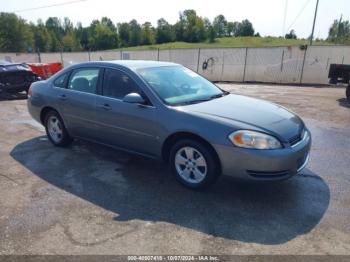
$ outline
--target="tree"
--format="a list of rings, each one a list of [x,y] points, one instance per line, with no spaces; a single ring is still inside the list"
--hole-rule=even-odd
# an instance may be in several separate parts
[[[349,44],[350,42],[350,24],[348,20],[344,21],[343,22],[341,18],[340,20],[334,20],[334,21],[329,30],[328,36],[328,40],[335,43],[345,44]]]
[[[140,44],[141,42],[141,27],[139,23],[134,19],[129,22],[129,35],[130,33],[129,44],[131,46],[136,46]]]
[[[67,32],[63,38],[62,39],[62,45],[63,51],[69,52],[82,50],[78,40],[73,32]]]
[[[0,12],[0,51],[9,52],[13,51],[20,52],[29,50],[33,50],[34,46],[33,33],[30,28],[28,24],[22,19],[11,13],[6,13]]]
[[[115,48],[118,48],[118,37],[116,33],[112,31],[109,27],[103,24],[100,24],[95,27],[93,36],[90,39],[90,47],[94,50],[103,50]]]
[[[155,30],[152,26],[150,22],[146,22],[142,25],[141,32],[141,44],[143,45],[147,45],[154,44],[155,42]]]
[[[290,32],[285,35],[285,38],[288,39],[297,39],[297,34],[296,36],[295,30],[292,29]]]
[[[172,28],[172,26],[164,19],[162,18],[157,21],[156,36],[156,42],[159,43],[163,43],[170,42],[174,41],[174,34]]]
[[[217,37],[222,37],[226,35],[226,30],[227,22],[226,18],[222,15],[219,15],[215,17],[213,22],[213,26]]]
[[[198,42],[203,41],[206,37],[204,22],[202,18],[197,16],[196,11],[191,9],[183,11],[184,12],[180,13],[180,17],[182,28],[182,33],[183,31],[182,37],[183,41],[192,42]]]
[[[208,37],[208,41],[211,43],[215,42],[215,36],[216,34],[213,26],[210,25],[207,31],[208,33],[207,32]]]
[[[254,29],[252,24],[248,19],[244,20],[240,23],[238,23],[236,24],[237,28],[236,29],[235,36],[254,36]]]
[[[73,31],[73,26],[74,28],[73,24],[68,17],[64,17],[63,26],[64,31],[65,33]]]
[[[121,44],[120,42],[121,47],[125,47],[129,46],[129,24],[127,23],[119,23],[117,27],[118,27],[118,31],[120,40]]]
[[[227,23],[226,36],[233,36],[235,31],[235,24],[233,22],[229,22]]]
[[[34,34],[34,39],[35,49],[36,51],[45,52],[51,51],[52,43],[52,38],[50,33],[46,27],[41,23],[37,23],[39,24],[36,26],[33,24],[31,25],[31,29]]]

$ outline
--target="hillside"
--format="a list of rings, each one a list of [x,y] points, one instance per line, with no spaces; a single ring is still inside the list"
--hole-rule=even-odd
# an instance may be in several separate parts
[[[137,50],[162,49],[187,48],[210,48],[233,47],[257,47],[280,46],[299,45],[303,44],[307,44],[310,42],[307,40],[302,40],[288,39],[273,37],[225,37],[216,39],[214,43],[203,42],[201,43],[174,42],[169,43],[161,44],[148,45],[123,48],[123,50]],[[326,45],[330,43],[323,41],[314,41],[314,45]]]

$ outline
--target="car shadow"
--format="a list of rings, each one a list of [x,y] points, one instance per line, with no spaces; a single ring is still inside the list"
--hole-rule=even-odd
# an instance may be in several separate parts
[[[340,106],[347,107],[345,108],[350,108],[350,103],[348,99],[344,98],[341,98],[337,100]]]
[[[169,171],[167,166],[156,161],[134,156],[102,146],[76,140],[69,148],[60,148],[54,147],[43,137],[38,137],[16,145],[10,153],[13,158],[27,168],[35,175],[55,186],[114,213],[116,221],[127,221],[136,219],[144,221],[158,221],[170,223],[213,236],[239,241],[272,245],[284,243],[298,236],[309,232],[320,222],[328,207],[330,199],[329,187],[322,178],[308,170],[302,174],[288,180],[280,182],[260,182],[238,180],[224,176],[212,187],[204,191],[191,191],[178,184]]]

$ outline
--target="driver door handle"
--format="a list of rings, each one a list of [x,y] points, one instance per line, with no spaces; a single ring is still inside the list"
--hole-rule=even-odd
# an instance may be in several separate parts
[[[98,107],[103,109],[107,111],[111,110],[112,108],[109,104],[105,103],[106,104],[98,105]]]
[[[65,101],[63,100],[67,100],[68,99],[66,95],[64,94],[60,95],[59,94],[59,99]]]

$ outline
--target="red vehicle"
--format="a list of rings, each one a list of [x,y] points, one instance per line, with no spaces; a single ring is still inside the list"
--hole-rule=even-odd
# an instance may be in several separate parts
[[[27,65],[31,68],[34,73],[41,77],[41,79],[46,79],[50,77],[52,75],[59,71],[63,68],[62,63],[56,62],[58,63],[27,63]]]

